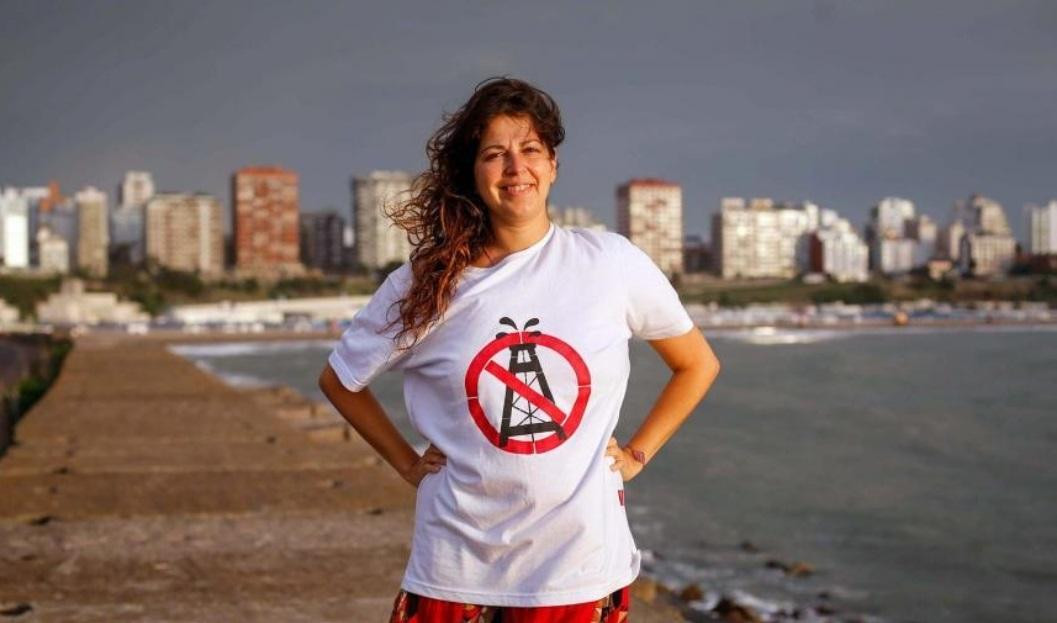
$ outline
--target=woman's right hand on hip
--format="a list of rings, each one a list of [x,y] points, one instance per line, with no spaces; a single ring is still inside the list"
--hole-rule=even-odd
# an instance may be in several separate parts
[[[422,479],[428,474],[433,473],[437,473],[446,463],[446,456],[438,449],[434,445],[430,444],[422,456],[404,472],[400,474],[403,478],[413,486],[417,488]]]

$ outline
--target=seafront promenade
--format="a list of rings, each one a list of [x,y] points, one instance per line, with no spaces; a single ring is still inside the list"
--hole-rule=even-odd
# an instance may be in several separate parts
[[[15,444],[0,461],[0,617],[16,621],[345,622],[385,622],[408,553],[414,492],[375,457],[368,446],[331,425],[313,430],[297,423],[315,408],[287,391],[236,391],[168,351],[165,338],[90,335],[79,338],[53,388],[18,424]],[[639,623],[683,620],[670,607],[638,601],[632,619]],[[654,591],[639,586],[636,594],[647,597]]]

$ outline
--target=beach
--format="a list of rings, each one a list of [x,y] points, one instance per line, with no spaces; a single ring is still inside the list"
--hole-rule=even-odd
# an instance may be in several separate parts
[[[409,552],[414,492],[332,413],[286,388],[236,389],[167,350],[176,336],[129,337],[113,333],[80,336],[55,384],[16,428],[16,442],[0,460],[0,612],[17,621],[196,621],[369,622],[386,620]],[[684,620],[649,581],[635,586],[634,622],[649,623]],[[192,341],[219,341],[226,336],[195,336]]]

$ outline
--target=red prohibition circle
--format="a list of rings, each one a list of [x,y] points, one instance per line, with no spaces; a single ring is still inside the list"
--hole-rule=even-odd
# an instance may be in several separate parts
[[[553,449],[572,436],[581,422],[591,391],[589,370],[580,355],[570,346],[558,338],[537,332],[513,332],[497,338],[483,347],[470,363],[466,374],[465,385],[470,415],[485,437],[496,447],[509,452],[521,454],[542,453]],[[569,363],[575,373],[578,390],[573,406],[560,425],[565,434],[565,438],[555,434],[533,441],[507,439],[505,446],[500,447],[500,434],[488,419],[480,402],[478,390],[481,374],[495,355],[511,346],[524,343],[535,344],[555,351]]]

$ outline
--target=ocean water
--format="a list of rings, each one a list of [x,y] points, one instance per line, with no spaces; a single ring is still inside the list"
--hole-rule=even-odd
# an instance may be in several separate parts
[[[629,517],[649,572],[677,589],[692,582],[704,590],[703,609],[723,595],[733,596],[765,613],[823,604],[836,614],[805,620],[1023,623],[1057,622],[1057,329],[1038,327],[1027,329],[832,332],[739,331],[708,335],[724,367],[711,393],[645,471],[627,487]],[[203,367],[239,384],[285,383],[316,399],[323,399],[314,385],[330,344],[309,342],[196,345],[177,349]],[[668,371],[646,343],[632,343],[632,378],[617,435],[625,440],[641,421],[666,379]],[[409,433],[397,374],[386,375],[372,387],[402,429]],[[793,579],[766,562],[807,562],[815,572]]]

